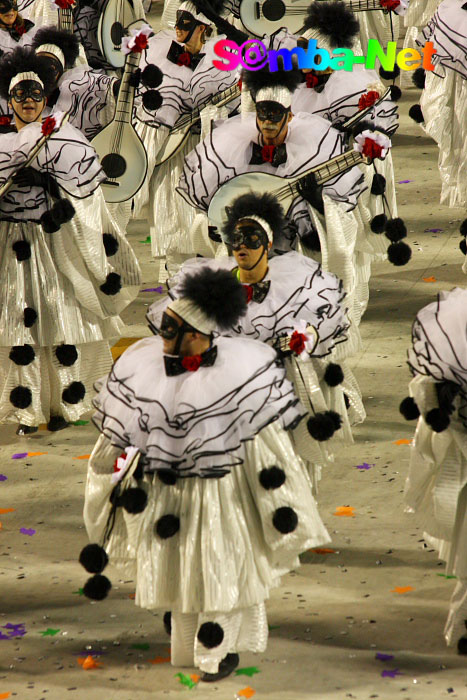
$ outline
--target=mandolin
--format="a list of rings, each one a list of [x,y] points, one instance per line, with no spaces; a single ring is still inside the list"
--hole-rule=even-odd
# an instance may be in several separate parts
[[[142,186],[147,172],[147,156],[144,146],[131,121],[134,101],[135,88],[131,85],[131,76],[138,68],[141,57],[141,52],[131,52],[127,54],[118,95],[114,117],[110,123],[91,140],[92,144],[99,156],[106,178],[102,185],[105,201],[113,203],[117,203],[125,201],[133,197]]]
[[[273,195],[281,204],[286,213],[294,200],[298,195],[297,184],[313,172],[317,185],[322,185],[329,180],[361,163],[369,165],[373,160],[354,150],[349,150],[323,163],[309,169],[297,176],[291,177],[285,177],[259,172],[250,172],[239,175],[224,183],[216,192],[211,200],[208,211],[209,221],[220,229],[223,223],[226,208],[239,196],[253,192],[259,195],[266,193]]]
[[[64,31],[68,33],[73,34],[73,8],[76,4],[75,0],[70,0],[67,7],[58,7],[58,30]]]
[[[102,53],[108,62],[115,68],[122,68],[125,64],[125,55],[121,52],[122,43],[122,39],[125,35],[125,31],[128,26],[139,20],[145,18],[138,18],[134,9],[133,0],[108,0],[99,19],[98,30],[98,39],[100,48]]]
[[[213,96],[196,108],[190,114],[181,115],[175,124],[170,130],[168,137],[157,154],[155,167],[159,166],[166,162],[172,157],[181,149],[189,134],[191,129],[201,118],[202,112],[206,107],[211,106],[222,107],[241,95],[241,90],[237,83],[218,94]]]
[[[271,35],[283,27],[287,28],[290,32],[296,34],[302,29],[305,16],[310,6],[310,2],[306,3],[302,0],[241,0],[239,10],[242,23],[253,35],[260,37],[267,35]],[[379,10],[388,13],[387,9],[382,7],[379,0],[346,0],[346,4],[351,11],[355,13]],[[314,0],[318,2],[325,0]]]

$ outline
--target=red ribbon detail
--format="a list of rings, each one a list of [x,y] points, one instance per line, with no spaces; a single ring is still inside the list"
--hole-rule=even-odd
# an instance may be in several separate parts
[[[20,36],[24,35],[26,32],[26,28],[24,24],[24,23],[16,21],[13,26],[14,31]]]
[[[380,5],[384,8],[388,10],[393,11],[400,5],[400,0],[380,0]]]
[[[241,78],[240,78],[237,83],[237,85],[241,91],[242,87],[243,82]]]
[[[125,452],[123,452],[120,456],[116,458],[114,462],[113,469],[114,473],[116,473],[120,471],[119,467],[118,469],[117,463],[119,458],[126,458],[127,456]]]
[[[182,52],[178,57],[177,61],[177,65],[182,66],[190,66],[191,64],[191,55],[187,52]]]
[[[370,91],[367,93],[362,94],[359,100],[358,106],[360,111],[373,105],[380,97],[379,93],[376,91]]]
[[[261,150],[261,154],[263,161],[263,162],[267,162],[272,163],[274,158],[275,146],[271,145],[264,145]]]
[[[298,355],[302,353],[305,347],[306,336],[298,331],[294,331],[289,342],[289,347],[292,351]]]
[[[248,302],[249,304],[253,297],[253,288],[251,285],[245,284],[243,286],[245,292],[247,304]]]
[[[148,39],[146,35],[144,34],[139,34],[135,36],[135,43],[131,50],[134,53],[139,53],[141,52],[148,47]]]
[[[373,159],[380,158],[383,148],[383,147],[378,144],[371,138],[366,138],[363,146],[362,153],[365,156]]]
[[[305,75],[306,81],[306,87],[309,88],[313,88],[319,83],[318,78],[314,73],[310,72]]]
[[[47,136],[51,135],[53,131],[56,126],[56,121],[54,117],[49,116],[43,121],[41,130],[43,135]]]
[[[193,356],[186,356],[182,358],[181,363],[182,365],[187,371],[194,372],[198,370],[202,362],[202,358],[201,355],[195,355]]]

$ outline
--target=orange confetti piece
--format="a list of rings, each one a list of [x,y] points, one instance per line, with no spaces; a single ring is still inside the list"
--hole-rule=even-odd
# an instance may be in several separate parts
[[[133,600],[135,599],[135,593],[130,593],[128,597]]]
[[[8,700],[6,699],[10,698],[11,694],[10,692],[0,693],[0,700]]]
[[[327,548],[317,548],[310,550],[310,551],[317,554],[323,555],[332,553],[336,553],[337,552],[333,549]]]
[[[99,662],[96,662],[94,658],[90,655],[89,655],[85,658],[79,658],[78,657],[77,662],[82,666],[83,670],[91,670],[100,668],[103,664]]]
[[[13,512],[16,510],[13,508],[0,508],[0,514],[4,514],[8,513]]]
[[[158,656],[153,659],[148,659],[147,662],[152,664],[154,665],[158,664],[167,663],[171,661],[171,656],[169,655],[168,657],[164,657]]]
[[[194,683],[198,683],[200,680],[200,676],[196,674],[192,674],[191,673],[190,678]]]
[[[412,443],[412,439],[399,439],[395,441],[394,440],[393,444],[400,445],[407,445]]]
[[[249,686],[247,686],[238,692],[237,695],[240,697],[249,698],[253,697],[256,693],[256,691]]]
[[[429,276],[431,277],[422,278],[424,282],[428,283],[432,283],[437,281],[435,277],[433,276]]]
[[[333,515],[337,516],[348,517],[355,517],[354,508],[355,507],[347,506],[341,506],[336,508],[336,510]]]
[[[29,457],[38,456],[48,454],[47,452],[28,452],[27,455]]]
[[[92,456],[89,454],[85,454],[87,455],[83,455],[75,457],[74,459],[88,459]]]
[[[409,585],[407,586],[397,586],[393,589],[391,591],[399,594],[403,594],[413,590],[415,589],[411,586]]]

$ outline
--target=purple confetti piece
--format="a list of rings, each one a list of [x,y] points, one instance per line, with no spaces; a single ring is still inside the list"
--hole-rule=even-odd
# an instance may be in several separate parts
[[[414,181],[412,180],[401,180],[403,181],[398,181],[397,185],[398,184],[406,184]]]
[[[163,292],[163,288],[164,287],[160,286],[156,288],[147,288],[140,290],[143,292],[152,292],[161,293]]]
[[[445,231],[443,229],[433,228],[428,228],[423,231],[425,232],[429,232],[436,233]]]
[[[93,656],[91,657],[96,657],[107,654],[109,652],[103,651],[85,650],[80,652],[74,653],[74,655],[82,657]]]
[[[392,660],[394,657],[393,655],[377,652],[375,656],[375,658],[379,660],[384,661]]]
[[[34,535],[36,532],[36,530],[32,529],[24,528],[20,528],[20,533],[30,536]]]
[[[2,474],[0,474],[0,483],[1,481],[5,481],[7,480],[7,476]]]
[[[383,670],[381,673],[381,677],[387,677],[394,678],[399,675],[404,675],[403,673],[398,670],[400,669],[393,669],[391,670]]]
[[[26,635],[25,623],[14,624],[12,623],[8,623],[2,628],[8,630],[9,634],[5,635],[0,631],[0,639],[9,639]]]
[[[12,455],[12,459],[22,459],[27,457],[28,455],[27,451],[26,453],[16,453]]]
[[[373,466],[375,466],[375,464],[369,464],[365,462],[360,465],[356,465],[355,469],[356,468],[362,470],[368,470]]]

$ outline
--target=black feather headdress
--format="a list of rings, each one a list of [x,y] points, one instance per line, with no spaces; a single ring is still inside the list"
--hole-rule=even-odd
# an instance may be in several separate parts
[[[254,100],[256,100],[256,95],[258,91],[264,88],[277,87],[284,87],[292,94],[302,81],[303,77],[301,71],[297,69],[289,70],[281,70],[270,72],[268,67],[264,68],[256,71],[251,71],[247,70],[242,72],[242,79],[246,86],[250,91]]]
[[[313,30],[318,32],[327,38],[333,48],[352,48],[353,42],[359,31],[359,23],[355,16],[348,7],[345,2],[336,1],[324,2],[319,1],[311,4],[308,9],[304,24],[305,30]]]
[[[224,237],[227,238],[232,234],[236,224],[239,220],[254,215],[263,219],[268,223],[272,230],[274,239],[280,235],[284,228],[285,222],[283,209],[277,199],[272,195],[268,193],[258,194],[253,192],[242,195],[233,201],[232,205],[226,208],[227,219],[224,225],[222,231]]]
[[[52,26],[40,28],[35,35],[32,46],[36,51],[41,46],[47,44],[51,44],[58,47],[64,55],[67,69],[73,67],[79,54],[79,42],[76,36],[65,31],[60,30]]]
[[[32,72],[36,73],[44,85],[44,92],[47,97],[51,93],[55,86],[54,78],[51,74],[48,62],[46,59],[36,55],[31,48],[18,47],[17,49],[3,56],[0,62],[0,96],[5,99],[9,99],[9,89],[10,83],[14,76],[24,72]]]
[[[224,10],[224,0],[191,0],[195,6],[198,12],[205,15],[206,17],[210,18],[209,15],[214,14],[220,16]]]
[[[188,299],[192,302],[211,320],[220,328],[228,328],[237,322],[239,318],[245,315],[247,310],[246,297],[243,287],[232,274],[229,270],[214,270],[210,268],[206,268],[197,273],[187,275],[180,288],[180,298]]]

